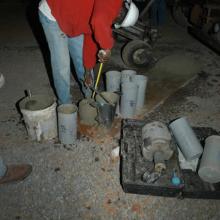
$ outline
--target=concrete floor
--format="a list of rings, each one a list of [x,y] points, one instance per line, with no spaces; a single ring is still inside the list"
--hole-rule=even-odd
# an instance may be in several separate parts
[[[33,20],[34,11],[26,14],[27,0],[1,0],[0,5],[1,18],[0,23],[1,27],[0,34],[0,71],[6,76],[6,83],[0,92],[0,153],[7,163],[30,163],[33,167],[33,171],[29,178],[22,182],[16,184],[4,185],[0,186],[0,220],[22,219],[26,220],[51,219],[55,220],[90,219],[190,219],[220,219],[220,204],[218,200],[210,200],[188,199],[180,200],[173,198],[168,198],[125,194],[121,187],[119,179],[119,160],[112,161],[109,156],[113,148],[119,145],[119,133],[113,137],[106,136],[105,141],[92,140],[82,136],[72,148],[65,148],[60,144],[52,142],[37,143],[29,140],[16,107],[17,102],[24,96],[24,90],[31,89],[33,94],[42,93],[53,94],[49,81],[48,72],[48,56],[43,56],[33,32],[39,37],[40,33],[38,28],[30,29]],[[138,70],[142,73],[149,76],[149,86],[146,103],[146,108],[143,114],[146,121],[157,120],[167,122],[179,116],[187,116],[192,126],[210,127],[220,132],[220,57],[190,36],[182,29],[171,21],[162,31],[162,36],[155,47],[155,54],[160,60],[152,70]],[[119,50],[115,48],[114,57],[110,63],[109,67],[121,69],[125,68],[121,62],[114,62],[119,60]],[[80,96],[77,87],[73,88],[77,100]],[[40,40],[44,52],[45,44]],[[184,72],[188,77],[184,78]]]

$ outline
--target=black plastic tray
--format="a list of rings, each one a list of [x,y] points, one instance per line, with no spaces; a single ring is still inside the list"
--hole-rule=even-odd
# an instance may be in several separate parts
[[[220,199],[220,183],[214,184],[207,183],[201,180],[197,173],[195,173],[190,170],[182,170],[179,168],[178,159],[175,142],[172,140],[172,147],[174,148],[175,152],[172,158],[168,161],[166,163],[167,168],[164,174],[155,182],[150,184],[143,181],[142,178],[143,173],[147,171],[152,169],[154,163],[146,161],[143,157],[141,153],[141,130],[145,123],[144,121],[136,120],[124,120],[122,127],[121,150],[121,181],[123,189],[125,192],[137,194],[141,194],[170,197],[189,198],[219,199]],[[210,128],[201,128],[193,128],[197,136],[201,142],[204,142],[205,138],[211,135],[219,133],[214,130]],[[184,184],[177,186],[172,185],[171,180],[173,173],[174,168]]]

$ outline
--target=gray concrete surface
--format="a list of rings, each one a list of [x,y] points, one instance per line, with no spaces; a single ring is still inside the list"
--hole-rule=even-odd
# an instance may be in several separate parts
[[[53,94],[50,85],[44,58],[26,19],[25,10],[28,1],[16,0],[11,1],[1,0],[0,5],[0,71],[6,76],[6,83],[0,92],[0,154],[7,163],[30,163],[33,167],[33,172],[26,180],[20,183],[0,186],[0,220],[20,219],[25,220],[42,220],[103,219],[183,219],[216,220],[220,218],[220,204],[218,200],[210,200],[188,199],[180,200],[173,198],[167,198],[126,194],[122,190],[119,179],[119,160],[112,161],[109,156],[112,149],[118,145],[119,136],[108,140],[104,143],[98,143],[83,136],[73,147],[65,148],[58,143],[50,142],[38,143],[30,141],[27,136],[15,104],[23,97],[25,89],[31,89],[33,93],[46,93]],[[145,112],[145,121],[158,119],[167,122],[179,116],[187,116],[190,122],[194,126],[210,127],[220,132],[220,71],[219,56],[191,37],[182,29],[171,22],[162,31],[162,37],[156,46],[155,51],[158,57],[162,58],[177,54],[195,59],[200,65],[202,72],[183,87],[171,93],[167,99],[160,100],[160,105],[155,105],[151,112]],[[167,88],[174,87],[175,80],[171,82],[166,77],[165,84],[160,84],[161,90],[166,84]],[[155,93],[150,93],[148,97],[153,100],[154,95],[161,93],[160,89],[155,89]],[[141,72],[153,77],[150,71],[141,70]],[[113,59],[112,64],[119,68],[123,68],[119,61],[116,66]],[[117,49],[115,56],[118,62],[119,53]],[[76,87],[74,91],[78,98],[79,93]],[[184,71],[188,70],[189,66],[185,66]]]

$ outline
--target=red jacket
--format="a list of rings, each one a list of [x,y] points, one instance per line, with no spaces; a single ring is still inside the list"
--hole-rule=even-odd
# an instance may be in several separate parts
[[[111,49],[113,45],[114,41],[112,36],[112,32],[111,28],[113,20],[116,18],[119,13],[123,0],[47,0],[48,3],[51,9],[52,14],[56,19],[61,29],[64,33],[70,37],[74,37],[84,33],[84,43],[83,54],[84,64],[86,68],[93,68],[96,62],[97,44],[104,49]]]

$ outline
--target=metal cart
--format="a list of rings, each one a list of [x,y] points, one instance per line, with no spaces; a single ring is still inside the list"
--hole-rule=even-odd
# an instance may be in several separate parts
[[[146,15],[150,7],[155,0],[150,0],[140,14],[138,21],[134,26],[126,28],[113,29],[113,32],[117,35],[121,36],[127,39],[127,43],[125,45],[122,50],[122,58],[126,66],[128,66],[134,68],[141,68],[146,67],[150,65],[155,62],[155,58],[153,57],[152,50],[152,46],[155,41],[156,41],[157,37],[157,31],[156,29],[152,29],[147,23],[147,21],[143,23],[143,19]]]

